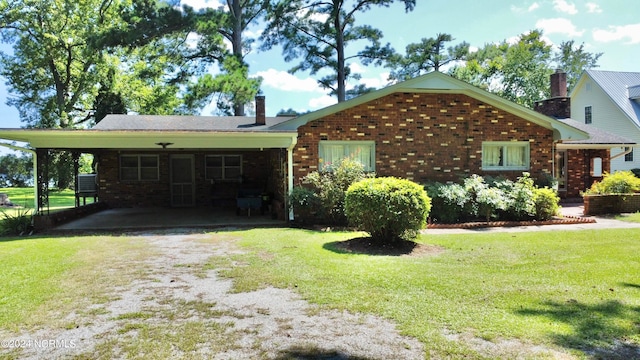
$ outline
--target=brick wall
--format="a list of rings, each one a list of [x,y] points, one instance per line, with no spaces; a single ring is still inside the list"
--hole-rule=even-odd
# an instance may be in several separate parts
[[[482,171],[482,141],[530,141],[530,172],[534,178],[551,173],[553,137],[552,131],[465,95],[449,94],[395,93],[308,123],[298,129],[298,143],[294,151],[294,175],[297,180],[318,168],[318,141],[323,140],[376,140],[376,173],[380,176],[397,176],[420,182],[457,180],[462,176],[477,174],[497,176],[504,175],[513,178],[521,175],[522,171]]]
[[[105,151],[98,154],[99,164],[98,172],[99,192],[100,201],[105,201],[110,207],[166,207],[171,206],[170,191],[169,157],[173,154],[187,154],[194,155],[195,193],[195,206],[208,206],[212,204],[212,196],[229,200],[235,199],[238,188],[243,187],[259,188],[271,193],[279,193],[280,180],[278,170],[282,167],[276,163],[281,157],[273,156],[281,150],[266,150],[259,151],[190,152],[146,152],[142,151],[126,152]],[[159,154],[159,181],[120,181],[119,160],[120,154]],[[242,154],[244,179],[242,183],[236,182],[219,182],[214,185],[205,176],[205,156],[218,154]]]
[[[560,192],[560,195],[565,198],[573,198],[580,197],[582,192],[589,188],[594,182],[602,180],[602,176],[598,177],[591,176],[591,159],[598,157],[602,158],[602,168],[603,172],[610,172],[609,150],[603,149],[597,150],[567,150],[567,155],[568,159],[567,170],[568,179],[566,192]]]
[[[571,102],[569,97],[560,97],[539,101],[534,104],[534,110],[543,114],[553,117],[561,119],[571,118]]]
[[[584,197],[584,215],[596,215],[618,213],[634,213],[640,211],[640,194],[621,194],[617,195],[588,195]]]

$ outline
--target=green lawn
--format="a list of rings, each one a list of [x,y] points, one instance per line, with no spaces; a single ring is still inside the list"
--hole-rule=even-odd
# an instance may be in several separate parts
[[[7,193],[11,202],[23,208],[22,212],[26,209],[34,209],[34,188],[0,188],[0,193]],[[49,209],[54,211],[75,206],[75,194],[73,190],[68,189],[60,191],[53,189],[49,193]],[[7,214],[15,214],[19,211],[15,210],[17,209],[5,208],[0,210],[2,212],[7,212]],[[87,198],[87,203],[93,202],[93,198]]]
[[[531,346],[540,345],[587,358],[586,352],[612,358],[607,349],[623,342],[629,348],[637,350],[640,346],[640,232],[636,229],[457,235],[424,235],[419,241],[441,250],[419,256],[384,256],[347,253],[337,250],[337,243],[363,235],[350,232],[322,232],[294,229],[256,229],[211,233],[209,242],[235,241],[246,253],[213,257],[197,271],[215,268],[234,280],[235,291],[246,291],[268,286],[293,289],[306,299],[325,307],[378,315],[393,320],[402,332],[423,342],[427,351],[426,358],[484,358],[477,346],[478,341],[514,341]],[[151,255],[141,244],[124,236],[66,236],[0,240],[0,262],[4,268],[0,275],[0,329],[17,330],[41,325],[65,327],[64,318],[71,311],[86,311],[90,304],[117,297],[113,287],[127,284],[144,275],[139,260]],[[155,346],[166,345],[165,333],[147,334]],[[452,341],[451,336],[458,336],[472,341]]]
[[[376,314],[395,320],[402,331],[423,341],[429,350],[428,357],[478,357],[474,350],[446,340],[444,333],[464,334],[485,340],[518,339],[526,343],[542,343],[574,351],[606,349],[622,339],[631,342],[636,348],[640,346],[640,267],[640,233],[637,229],[597,231],[424,236],[419,241],[442,247],[443,253],[419,257],[377,256],[344,253],[336,249],[335,243],[355,237],[354,233],[331,233],[284,229],[264,230],[243,231],[241,244],[250,253],[235,259],[214,259],[212,266],[229,266],[231,261],[241,261],[248,265],[227,270],[223,274],[234,278],[237,291],[246,291],[268,285],[294,289],[312,302],[339,309]]]
[[[616,216],[616,220],[620,220],[623,221],[640,223],[640,212],[635,212],[637,213],[628,214],[624,214]]]

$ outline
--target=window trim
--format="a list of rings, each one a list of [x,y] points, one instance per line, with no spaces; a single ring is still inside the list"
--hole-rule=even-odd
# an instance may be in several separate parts
[[[482,155],[481,159],[482,163],[482,169],[488,171],[516,171],[529,170],[531,165],[530,152],[530,143],[527,141],[484,141],[482,144]],[[491,146],[498,146],[502,147],[502,156],[507,157],[508,152],[507,147],[512,146],[523,146],[525,153],[525,165],[521,166],[493,165],[486,165],[485,155],[486,153],[486,147]]]
[[[119,159],[120,180],[123,181],[141,182],[148,181],[159,181],[159,172],[160,164],[159,155],[155,154],[120,154]],[[135,166],[136,172],[136,179],[127,179],[123,178],[123,168],[129,168],[133,169],[135,167],[123,167],[123,158],[127,157],[132,158],[136,158],[137,165]],[[147,179],[142,177],[142,168],[155,168],[155,177]],[[142,161],[140,160],[144,157],[153,158],[155,159],[155,167],[146,166],[142,166]]]
[[[625,153],[624,160],[626,162],[634,162],[634,148],[632,147],[630,152],[626,154]]]
[[[323,146],[334,146],[338,145],[346,147],[345,152],[345,157],[351,156],[353,152],[347,149],[352,146],[369,146],[371,162],[369,169],[365,163],[365,172],[375,172],[376,166],[376,151],[375,146],[376,144],[374,140],[342,140],[344,141],[336,140],[320,140],[318,143],[318,152],[319,164],[318,168],[322,171],[326,170],[325,162],[323,158],[324,153]]]
[[[592,124],[593,118],[593,110],[591,105],[587,106],[585,106],[584,110],[585,124]]]
[[[205,174],[205,180],[211,180],[225,182],[240,182],[244,174],[243,169],[243,154],[209,154],[205,156],[204,160]],[[222,158],[222,163],[221,167],[222,173],[222,178],[216,178],[210,175],[210,169],[215,168],[214,166],[208,166],[207,161],[209,158],[219,157]],[[239,157],[239,166],[226,166],[225,161],[227,157]],[[239,168],[240,175],[229,178],[226,175],[226,168]]]

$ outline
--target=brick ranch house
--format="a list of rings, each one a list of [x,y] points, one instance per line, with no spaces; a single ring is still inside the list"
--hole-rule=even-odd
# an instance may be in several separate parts
[[[222,207],[234,203],[244,191],[262,194],[280,219],[291,215],[285,209],[286,194],[306,175],[346,156],[354,156],[377,175],[403,177],[420,183],[456,181],[465,176],[476,174],[514,178],[526,171],[534,178],[554,177],[560,179],[560,194],[564,197],[575,197],[608,170],[610,148],[626,146],[627,140],[579,126],[568,119],[563,121],[526,108],[439,72],[433,72],[299,117],[265,117],[264,97],[256,98],[256,117],[234,117],[109,115],[92,129],[78,130],[0,129],[0,139],[26,142],[36,152],[39,212],[47,206],[48,158],[52,151],[70,151],[78,157],[80,153],[92,153],[97,161],[96,177],[98,199],[111,207],[200,206]],[[553,97],[546,106],[556,109],[557,101]]]

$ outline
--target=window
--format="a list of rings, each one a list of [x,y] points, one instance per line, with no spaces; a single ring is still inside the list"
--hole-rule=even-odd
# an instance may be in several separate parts
[[[339,162],[343,159],[349,157],[363,164],[366,171],[370,172],[375,171],[375,141],[320,141],[319,145],[320,165],[320,170],[327,170],[328,167]]]
[[[586,106],[585,109],[585,124],[591,124],[592,122],[592,107],[590,106]]]
[[[528,170],[530,165],[529,151],[529,142],[484,142],[482,146],[482,166],[484,170]]]
[[[239,181],[242,175],[242,155],[207,155],[205,159],[206,175],[206,179],[234,181]]]
[[[633,147],[630,152],[627,154],[625,154],[624,161],[627,162],[633,162],[634,160]]]
[[[120,160],[120,174],[121,180],[132,181],[154,181],[159,179],[159,161],[157,155],[121,155]]]

